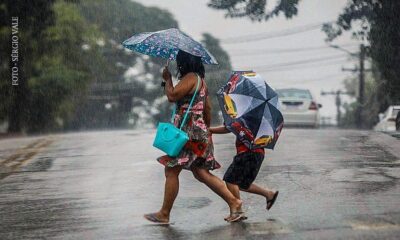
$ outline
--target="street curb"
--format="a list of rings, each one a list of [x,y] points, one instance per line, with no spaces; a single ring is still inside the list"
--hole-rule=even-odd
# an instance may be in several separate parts
[[[20,138],[28,136],[26,134],[18,133],[0,133],[0,140],[4,140],[16,138]]]
[[[396,138],[381,132],[376,132],[375,134],[371,135],[370,136],[370,140],[375,143],[379,145],[384,147],[393,155],[400,159],[400,140],[399,140]]]

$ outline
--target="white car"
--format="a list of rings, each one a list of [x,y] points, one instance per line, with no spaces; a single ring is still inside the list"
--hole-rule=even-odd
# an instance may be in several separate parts
[[[322,106],[321,104],[317,104],[310,91],[306,89],[301,89],[290,88],[286,89],[276,89],[279,99],[280,105],[280,109],[283,115],[284,119],[284,126],[296,126],[311,127],[315,128],[319,127],[319,123],[320,119],[319,110]]]
[[[394,105],[390,106],[389,106],[387,110],[383,113],[380,113],[379,116],[379,122],[375,125],[374,130],[377,131],[396,131],[396,117],[400,110],[400,105]]]

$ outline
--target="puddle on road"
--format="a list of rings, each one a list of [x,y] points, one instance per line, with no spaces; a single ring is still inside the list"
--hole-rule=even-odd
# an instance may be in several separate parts
[[[400,213],[396,212],[390,212],[392,213],[387,213],[376,215],[362,215],[356,216],[352,219],[348,221],[348,223],[353,229],[358,230],[374,231],[379,230],[379,231],[400,230]]]
[[[265,167],[260,169],[260,172],[267,176],[272,174],[281,173],[297,175],[303,175],[308,176],[313,173],[309,168],[303,165],[297,165],[291,164],[293,165],[269,165]]]
[[[212,226],[204,230],[185,229],[177,225],[161,226],[163,225],[146,225],[138,227],[133,230],[134,234],[140,235],[142,239],[169,239],[173,240],[180,239],[194,239],[192,240],[201,239],[268,239],[281,235],[294,232],[288,226],[281,221],[276,219],[268,219],[264,222],[241,222],[229,224],[228,223],[218,227]]]
[[[185,235],[183,231],[178,229],[179,228],[174,227],[174,225],[165,225],[149,224],[136,229],[135,229],[134,233],[137,233],[138,237],[139,235],[141,239],[158,239],[173,240],[184,239],[188,239],[189,237],[184,238]]]
[[[212,201],[209,198],[205,197],[181,197],[176,200],[175,206],[181,208],[196,209],[200,209],[210,205]]]
[[[258,237],[264,237],[273,236],[277,234],[284,234],[293,232],[289,227],[281,221],[276,219],[268,219],[264,222],[243,222],[231,224],[212,229],[208,231],[200,233],[203,238],[216,239],[229,239],[241,237],[246,237],[247,238],[251,236]]]
[[[12,174],[22,173],[27,172],[37,172],[46,171],[52,167],[54,159],[49,157],[40,157],[34,161],[30,162],[25,166],[21,166],[21,168],[6,168],[4,167],[0,169],[0,180],[5,178]]]
[[[369,136],[349,136],[345,139],[341,140],[341,150],[352,153],[355,159],[350,159],[353,161],[345,161],[348,163],[352,164],[352,163],[361,165],[365,166],[365,164],[374,164],[394,162],[399,159],[393,155],[382,147],[370,141],[369,140]]]
[[[30,171],[35,171],[33,172],[41,171],[45,171],[51,168],[53,164],[54,158],[46,157],[41,157],[39,158],[28,165],[22,170],[25,171],[23,170]]]
[[[397,185],[399,179],[398,175],[392,174],[395,168],[397,170],[400,166],[398,158],[387,151],[382,147],[371,142],[370,138],[367,134],[366,136],[348,136],[341,140],[341,150],[351,154],[347,154],[348,158],[343,159],[338,163],[344,168],[333,170],[328,176],[333,180],[339,182],[351,183],[357,185],[351,189],[359,193],[365,193],[381,191],[385,191],[390,189]]]
[[[398,225],[391,223],[386,222],[370,223],[358,221],[359,222],[351,222],[350,225],[354,230],[386,230],[384,231],[391,230],[398,230],[400,229],[400,225]]]
[[[72,198],[61,198],[59,199],[37,199],[15,200],[4,200],[0,202],[0,210],[2,213],[2,218],[0,218],[0,238],[5,239],[9,236],[18,236],[18,239],[48,238],[58,236],[65,236],[65,234],[72,232],[85,230],[88,227],[95,227],[91,219],[83,215],[81,210],[86,208],[87,204],[83,200]]]

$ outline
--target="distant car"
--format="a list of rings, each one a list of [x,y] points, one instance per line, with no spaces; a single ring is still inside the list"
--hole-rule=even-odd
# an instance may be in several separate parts
[[[377,131],[396,131],[396,118],[398,114],[400,111],[400,105],[391,105],[393,106],[389,106],[387,110],[383,113],[380,113],[379,116],[379,122],[375,125],[374,130]]]
[[[286,89],[276,89],[281,107],[281,111],[283,115],[284,119],[284,126],[294,126],[311,127],[315,128],[319,127],[320,115],[319,110],[322,106],[321,104],[317,104],[316,101],[308,89],[303,89],[290,88]]]

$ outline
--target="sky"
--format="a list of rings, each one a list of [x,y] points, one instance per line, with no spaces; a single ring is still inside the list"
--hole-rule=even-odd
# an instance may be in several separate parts
[[[326,35],[316,25],[335,20],[341,11],[346,6],[347,0],[300,0],[298,15],[291,19],[286,19],[281,16],[265,22],[253,22],[247,18],[225,18],[225,12],[209,8],[207,4],[209,0],[134,0],[146,6],[154,6],[170,11],[178,22],[179,28],[197,40],[202,40],[202,34],[206,32],[221,40],[222,47],[230,56],[232,65],[234,70],[254,70],[263,76],[269,85],[274,88],[301,88],[310,90],[319,103],[323,105],[320,111],[322,117],[330,117],[335,123],[336,111],[335,100],[334,96],[320,96],[321,91],[332,91],[343,90],[343,80],[352,76],[352,73],[342,71],[342,67],[353,68],[357,65],[357,59],[353,59],[345,52],[329,47],[325,41]],[[357,52],[360,42],[351,38],[351,33],[346,33],[331,44],[339,45],[352,52]],[[285,36],[265,39],[258,39],[264,36],[278,35],[287,32],[297,31],[298,33]],[[349,97],[344,96],[342,101],[350,101]],[[267,4],[272,4],[269,8],[276,2],[270,0]],[[311,29],[307,31],[300,31],[305,28]]]

